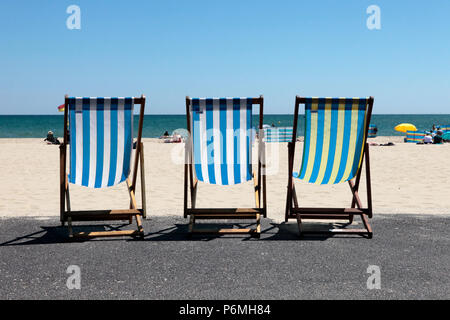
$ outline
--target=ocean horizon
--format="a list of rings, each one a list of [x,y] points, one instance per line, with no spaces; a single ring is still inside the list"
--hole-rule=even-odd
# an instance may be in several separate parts
[[[59,115],[0,115],[0,138],[45,138],[48,131],[53,131],[55,136],[62,137],[63,133],[63,114]],[[373,114],[371,124],[377,126],[379,136],[403,136],[404,134],[394,130],[395,126],[401,123],[412,123],[420,130],[431,130],[433,125],[450,125],[450,114]],[[166,130],[170,133],[178,129],[186,129],[186,120],[185,115],[144,115],[143,138],[156,138],[161,136]],[[266,114],[264,117],[264,124],[273,125],[277,127],[291,127],[293,122],[293,114]],[[298,135],[304,135],[304,123],[300,118],[298,124]],[[253,126],[256,127],[259,120],[259,116],[253,116]],[[138,116],[135,114],[135,129],[137,129],[138,120]]]

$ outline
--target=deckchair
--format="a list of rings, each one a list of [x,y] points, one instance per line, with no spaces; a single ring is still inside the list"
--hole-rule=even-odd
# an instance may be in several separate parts
[[[369,146],[367,142],[368,127],[370,122],[374,98],[305,98],[296,96],[292,143],[291,141],[288,146],[288,163],[289,173],[285,220],[296,219],[299,229],[300,236],[310,233],[323,233],[319,230],[303,231],[302,224],[304,219],[341,220],[347,220],[350,226],[353,222],[353,218],[356,214],[361,217],[365,229],[337,228],[324,231],[329,234],[357,234],[372,238],[372,230],[367,218],[372,218],[372,202],[369,157]],[[348,182],[353,196],[350,208],[313,208],[299,207],[294,182],[294,177],[313,184],[327,185]],[[298,174],[293,172],[298,117],[300,104],[305,104],[305,136],[301,169]],[[359,196],[359,190],[363,159],[365,159],[367,195],[368,206],[364,208]]]
[[[141,218],[146,216],[145,181],[142,135],[143,119],[146,98],[142,96],[138,98],[89,98],[71,97],[65,96],[64,126],[64,142],[60,147],[60,217],[63,227],[67,221],[70,237],[144,236]],[[107,188],[117,185],[126,181],[130,199],[129,209],[119,210],[75,211],[71,209],[69,186],[71,184],[93,189]],[[133,216],[136,220],[138,230],[122,230],[73,233],[72,222],[79,221],[110,221],[117,220],[128,221],[131,225]],[[135,104],[140,104],[140,110],[137,139],[133,170],[130,176],[133,145],[133,112]],[[140,163],[140,170],[142,201],[142,208],[137,207],[135,193],[137,178],[137,170]],[[67,151],[69,145],[70,174],[66,173]]]
[[[439,130],[443,131],[445,134],[445,132],[449,132],[450,130],[450,125],[442,125],[444,126],[440,126]]]
[[[376,138],[377,136],[377,134],[378,130],[376,125],[370,125],[369,128],[368,134],[368,138]]]
[[[406,142],[409,143],[418,143],[423,142],[426,132],[424,131],[407,131]]]
[[[264,141],[269,143],[274,142],[288,142],[291,140],[292,136],[293,128],[291,127],[277,127],[275,128],[268,128],[264,129]]]
[[[263,96],[258,98],[194,98],[186,97],[187,126],[190,137],[186,144],[186,160],[184,176],[184,216],[190,218],[189,227],[189,234],[198,233],[226,234],[247,233],[259,238],[261,229],[260,224],[261,216],[266,217],[266,179],[264,171],[264,156],[265,152],[263,138]],[[254,194],[256,204],[254,208],[196,208],[196,201],[198,183],[227,186],[240,184],[254,179]],[[197,221],[202,220],[236,220],[247,219],[255,221],[256,228],[230,228],[206,229],[198,228]],[[253,105],[259,105],[259,147],[258,164],[256,170],[252,170],[252,113]],[[190,204],[187,198],[190,193]],[[263,199],[261,205],[261,194]]]

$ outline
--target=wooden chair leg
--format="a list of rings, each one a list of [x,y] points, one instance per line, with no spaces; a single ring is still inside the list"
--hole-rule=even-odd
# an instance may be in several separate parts
[[[298,228],[299,232],[299,237],[302,237],[302,224],[301,217],[299,213],[296,214]]]
[[[196,199],[198,184],[196,181],[193,188],[191,188],[191,206],[194,210],[196,207]]]
[[[349,215],[349,224],[353,224],[354,218],[354,216],[353,215]]]
[[[288,184],[287,191],[286,205],[285,212],[285,222],[288,222],[288,218],[290,214],[292,202],[291,188]]]
[[[135,217],[136,219],[137,229],[138,231],[140,236],[143,236],[144,234],[142,223],[142,219],[140,215],[136,215]]]
[[[71,206],[70,199],[69,186],[67,181],[66,183],[65,192],[66,204],[67,208],[67,212],[71,213]],[[65,219],[63,219],[62,224],[62,226],[65,226]],[[65,212],[64,213],[65,215]]]
[[[260,208],[260,192],[259,187],[257,174],[256,176],[254,172],[253,176],[254,178],[254,186],[255,202],[256,208]]]
[[[143,219],[147,219],[146,197],[146,187],[145,174],[144,155],[144,145],[141,141],[140,163],[140,167],[141,185],[141,195],[143,214]]]
[[[373,232],[371,227],[369,223],[366,215],[364,214],[362,214],[361,217],[363,223],[366,230],[367,230],[369,239],[372,239],[373,237]]]
[[[261,233],[261,216],[262,215],[258,214],[256,216],[256,236],[259,237]]]
[[[295,186],[293,181],[292,193],[293,203],[295,208],[298,208],[298,202]]]
[[[68,221],[67,219],[68,224],[69,238],[73,238],[74,236],[73,234],[72,221],[71,217],[68,217]]]
[[[195,218],[193,214],[190,215],[189,228],[189,233],[193,233],[194,224],[195,222]]]
[[[290,189],[288,189],[287,202],[286,207],[285,218],[285,222],[288,222],[290,213],[292,207],[297,208],[298,208],[298,200],[295,187],[295,183],[296,182],[292,181],[292,185]]]

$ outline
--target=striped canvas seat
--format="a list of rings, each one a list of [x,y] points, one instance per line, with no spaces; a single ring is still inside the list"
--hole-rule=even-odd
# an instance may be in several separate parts
[[[291,219],[296,219],[300,237],[306,234],[356,234],[373,238],[373,232],[368,220],[373,215],[372,200],[369,147],[367,140],[367,135],[372,113],[374,101],[374,97],[362,98],[308,98],[296,96],[293,127],[294,129],[293,138],[296,134],[300,105],[305,104],[305,138],[302,163],[300,173],[294,173],[296,138],[288,146],[288,180],[285,215],[286,223]],[[306,182],[316,184],[329,185],[347,181],[352,194],[351,207],[320,207],[320,200],[315,206],[301,206],[302,197],[298,197],[295,185],[294,176]],[[328,228],[317,228],[306,230],[304,220],[342,220],[347,222],[341,226],[331,223]],[[359,190],[364,159],[367,200],[366,208],[360,198]],[[360,216],[363,228],[352,227],[355,216]]]
[[[370,125],[369,128],[368,134],[368,138],[376,138],[377,136],[377,126],[375,125]]]
[[[252,157],[251,153],[252,135],[252,98],[192,98],[189,105],[191,116],[191,120],[193,151],[193,162],[197,179],[203,183],[218,185],[231,185],[243,183],[252,179]]]
[[[291,127],[278,127],[276,128],[268,128],[264,129],[264,136],[265,142],[288,142],[292,140],[293,128]]]
[[[305,109],[305,137],[303,157],[300,173],[293,176],[310,183],[319,184],[335,184],[351,180],[356,176],[361,162],[365,138],[368,98],[306,98]]]
[[[91,188],[101,188],[114,186],[126,180],[129,175],[133,141],[133,120],[134,98],[76,98],[68,99],[70,136],[70,166],[69,183]]]
[[[416,143],[423,142],[426,132],[424,131],[407,131],[406,142],[409,143]]]
[[[442,125],[444,126],[440,126],[439,130],[440,130],[444,132],[449,132],[450,130],[450,125]]]

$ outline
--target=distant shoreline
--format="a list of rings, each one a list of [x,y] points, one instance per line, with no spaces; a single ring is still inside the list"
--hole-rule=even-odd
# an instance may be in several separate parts
[[[57,115],[15,115],[0,116],[0,138],[45,138],[49,130],[53,131],[55,136],[61,137],[63,134],[63,114]],[[405,134],[394,131],[395,126],[401,123],[413,123],[419,130],[428,131],[435,125],[450,126],[450,114],[446,115],[434,115],[430,114],[424,115],[380,115],[374,114],[371,120],[371,124],[377,126],[378,130],[377,135],[383,137],[396,136],[404,138]],[[174,130],[186,128],[186,118],[184,114],[182,115],[145,115],[144,120],[143,137],[150,138],[157,138],[163,135],[165,131],[172,133]],[[284,115],[264,114],[264,124],[277,127],[292,127],[293,121],[293,115]],[[298,124],[298,136],[304,135],[304,122],[300,117]],[[253,116],[253,126],[257,126],[258,122],[258,116]],[[135,130],[137,130],[138,121],[135,115]]]
[[[367,139],[368,144],[369,143],[373,142],[378,143],[388,143],[386,142],[403,143],[404,136],[378,136],[375,138],[371,138]],[[0,141],[4,143],[11,142],[17,142],[21,141],[26,142],[31,142],[34,140],[37,142],[41,142],[45,145],[44,138],[46,137],[40,138],[1,138],[0,136]],[[158,137],[144,137],[142,138],[144,141],[151,142],[159,142],[164,143],[163,140]],[[299,135],[300,141],[303,141],[303,136]],[[274,142],[272,143],[267,143],[270,144],[281,144],[283,143]],[[58,136],[58,137],[62,143],[62,138]]]

